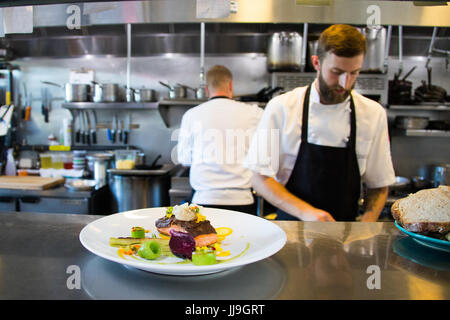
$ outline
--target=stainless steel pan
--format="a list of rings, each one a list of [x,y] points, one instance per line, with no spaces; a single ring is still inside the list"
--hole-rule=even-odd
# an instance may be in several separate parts
[[[119,85],[116,83],[105,83],[103,84],[95,82],[91,82],[94,84],[93,101],[96,102],[115,102],[119,101]]]
[[[429,117],[408,116],[397,116],[395,119],[395,125],[397,128],[404,129],[425,129],[428,125],[429,121]]]
[[[67,83],[63,86],[56,83],[51,82],[47,81],[40,81],[43,83],[49,85],[55,86],[64,89],[65,95],[65,102],[86,102],[91,101],[92,93],[92,87],[88,84]]]
[[[175,86],[172,86],[163,82],[159,81],[160,84],[168,88],[169,88],[169,99],[185,99],[187,95],[187,87],[183,85],[177,83]]]

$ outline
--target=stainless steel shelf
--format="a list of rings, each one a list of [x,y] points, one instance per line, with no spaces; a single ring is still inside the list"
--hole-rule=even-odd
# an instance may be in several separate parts
[[[426,103],[428,104],[412,105],[390,105],[388,109],[393,110],[407,110],[428,111],[450,111],[450,103]]]
[[[114,102],[106,103],[84,102],[73,102],[71,103],[63,103],[62,106],[64,108],[74,110],[116,110],[114,109],[121,110],[147,110],[158,109],[159,102],[132,103],[128,102]]]
[[[159,106],[196,106],[209,100],[205,100],[185,99],[181,99],[177,100],[173,99],[174,100],[168,99],[164,99],[159,101]],[[268,103],[262,102],[251,101],[249,102],[244,102],[247,103],[252,104],[256,104],[261,107],[263,107]]]
[[[163,99],[159,101],[159,105],[162,106],[195,106],[207,101],[207,100],[186,99],[185,99]]]
[[[399,129],[395,128],[392,135],[399,136],[422,137],[450,137],[450,131],[436,130],[415,129]]]

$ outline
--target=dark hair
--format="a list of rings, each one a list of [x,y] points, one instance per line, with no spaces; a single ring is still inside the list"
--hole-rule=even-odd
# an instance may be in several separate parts
[[[206,75],[206,81],[207,85],[213,88],[219,88],[224,85],[228,83],[230,81],[232,81],[232,74],[230,70],[224,66],[220,65],[216,65],[210,68]]]
[[[352,57],[366,53],[366,40],[362,33],[356,28],[352,26],[341,24],[337,24],[329,27],[321,33],[318,41],[317,54],[320,60],[322,60],[327,52],[331,52],[338,56],[345,57]]]

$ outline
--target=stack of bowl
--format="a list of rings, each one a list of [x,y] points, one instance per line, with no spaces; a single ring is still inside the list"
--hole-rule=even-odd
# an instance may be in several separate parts
[[[78,170],[84,170],[86,165],[86,151],[82,150],[76,150],[75,152],[74,150],[73,163],[73,169]]]

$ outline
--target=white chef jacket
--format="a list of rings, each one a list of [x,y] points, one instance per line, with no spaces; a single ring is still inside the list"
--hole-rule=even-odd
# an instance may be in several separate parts
[[[251,138],[263,113],[262,109],[255,105],[251,105],[225,98],[217,98],[208,101],[187,111],[183,116],[181,124],[177,148],[178,161],[185,166],[190,166],[190,183],[195,191],[192,202],[197,204],[220,205],[251,205],[254,201],[251,191],[251,182],[252,172],[243,166],[243,162],[247,153]]]
[[[271,100],[266,107],[251,144],[244,166],[257,173],[271,177],[284,185],[287,183],[294,167],[301,143],[301,135],[303,103],[306,87],[298,87]],[[362,181],[369,188],[377,188],[387,186],[395,182],[395,176],[391,156],[386,112],[382,106],[374,101],[365,97],[353,90],[352,94],[355,104],[356,126],[356,154]],[[340,104],[326,105],[320,103],[320,97],[313,82],[311,87],[308,122],[308,142],[313,144],[336,147],[345,147],[350,135],[350,97]]]

